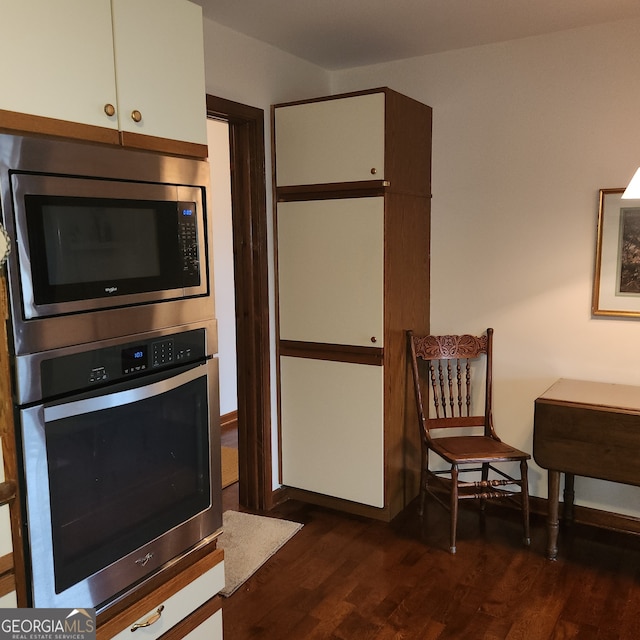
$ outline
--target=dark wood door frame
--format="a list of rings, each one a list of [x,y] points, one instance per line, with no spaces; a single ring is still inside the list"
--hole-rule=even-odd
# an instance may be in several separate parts
[[[228,122],[230,146],[233,243],[236,308],[236,325],[239,469],[239,500],[242,507],[255,510],[270,510],[273,504],[271,431],[269,314],[266,193],[265,180],[265,155],[264,110],[214,96],[206,95],[207,116]]]

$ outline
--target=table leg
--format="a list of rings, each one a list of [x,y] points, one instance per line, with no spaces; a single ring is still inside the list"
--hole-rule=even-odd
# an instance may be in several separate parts
[[[575,496],[574,489],[574,474],[565,473],[564,501],[563,514],[563,520],[567,523],[571,523],[574,518],[574,500]]]
[[[559,526],[558,507],[559,509],[559,495],[560,473],[559,471],[548,470],[548,505],[547,528],[547,558],[554,561],[557,557],[557,542]]]

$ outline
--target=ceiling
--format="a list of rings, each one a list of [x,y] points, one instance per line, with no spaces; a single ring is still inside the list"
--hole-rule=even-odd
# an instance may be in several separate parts
[[[192,0],[203,7],[205,17],[329,70],[355,67],[543,34],[607,22],[640,17],[640,0]]]

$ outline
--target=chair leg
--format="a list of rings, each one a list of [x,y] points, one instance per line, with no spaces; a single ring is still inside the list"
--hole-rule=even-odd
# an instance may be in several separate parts
[[[482,469],[481,478],[483,482],[487,482],[489,475],[489,463],[482,463]],[[485,512],[486,503],[486,499],[482,498],[480,500],[480,506],[481,512]]]
[[[418,512],[420,517],[423,517],[425,505],[426,491],[426,472],[423,465],[421,470],[420,485],[420,499],[419,510]]]
[[[420,488],[420,497],[419,516],[422,517],[424,513],[426,495],[427,493],[428,480],[429,462],[429,452],[423,446],[421,456],[421,465]]]
[[[522,460],[520,464],[521,478],[521,491],[522,507],[524,531],[524,545],[529,546],[531,542],[530,529],[528,483],[528,465],[526,460]]]
[[[452,465],[451,470],[451,499],[450,510],[451,514],[450,531],[450,554],[456,554],[456,537],[458,514],[458,469],[456,465]]]

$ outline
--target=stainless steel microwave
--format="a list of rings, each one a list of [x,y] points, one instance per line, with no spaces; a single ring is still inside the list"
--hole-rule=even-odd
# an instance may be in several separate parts
[[[0,210],[11,244],[8,266],[12,338],[16,355],[36,352],[209,319],[215,316],[210,265],[212,245],[208,207],[210,173],[207,161],[72,141],[0,134]]]
[[[127,181],[53,175],[34,175],[17,172],[11,176],[20,267],[21,295],[25,319],[80,312],[117,306],[141,304],[208,294],[203,196],[200,188],[174,184],[144,184]]]

